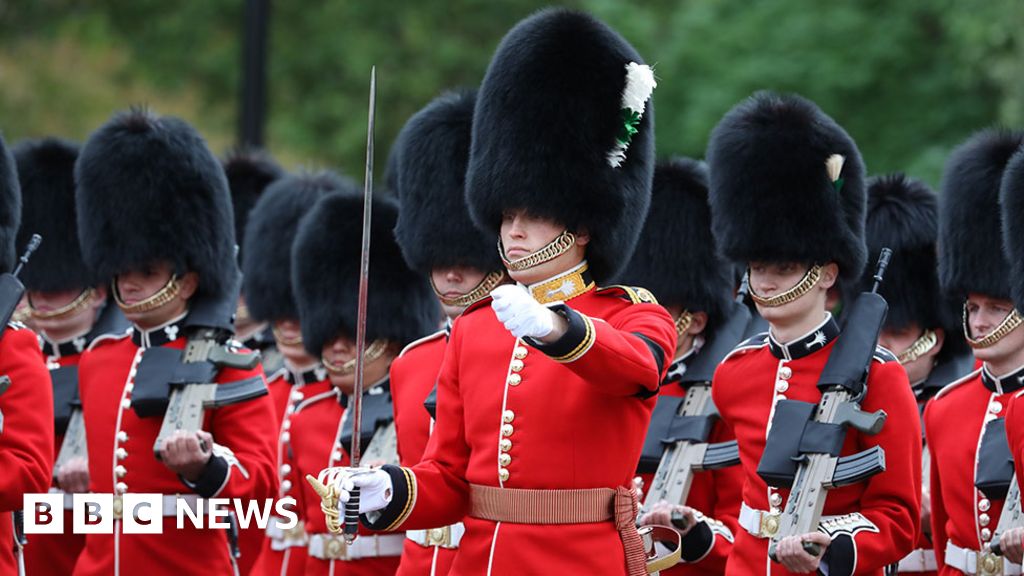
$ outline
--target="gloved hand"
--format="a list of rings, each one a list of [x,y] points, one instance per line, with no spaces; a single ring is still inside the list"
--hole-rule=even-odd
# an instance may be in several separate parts
[[[491,293],[492,301],[491,305],[499,321],[517,338],[529,337],[534,338],[542,338],[550,334],[554,328],[554,312],[538,302],[522,287],[515,285],[507,284],[495,288]]]
[[[333,467],[321,471],[317,479],[326,486],[334,486],[338,494],[338,507],[340,514],[344,516],[345,505],[349,500],[352,492],[357,486],[360,490],[359,495],[359,513],[362,514],[383,509],[390,503],[393,493],[393,488],[390,476],[380,468],[367,468]]]

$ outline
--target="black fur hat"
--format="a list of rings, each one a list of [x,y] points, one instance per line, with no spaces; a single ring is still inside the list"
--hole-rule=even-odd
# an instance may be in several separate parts
[[[949,297],[962,302],[970,292],[997,298],[1010,298],[1009,263],[1003,251],[1003,239],[999,199],[1001,182],[1007,163],[1024,141],[1024,133],[995,129],[990,129],[976,133],[954,150],[946,163],[941,186],[939,229],[940,247],[939,274],[940,282]]]
[[[299,315],[291,285],[292,257],[292,245],[302,218],[322,196],[352,186],[330,171],[314,174],[288,175],[270,184],[256,203],[249,216],[249,222],[243,244],[243,292],[246,296],[246,303],[253,318],[262,321],[298,319]]]
[[[1011,295],[1018,311],[1024,312],[1024,145],[1014,155],[1008,164],[1002,178],[1001,191],[1002,217],[1004,246],[1010,265]]]
[[[13,149],[22,193],[22,223],[17,236],[17,252],[23,252],[33,234],[41,234],[43,241],[29,263],[19,277],[28,289],[49,292],[82,289],[96,285],[98,280],[83,261],[77,230],[75,200],[74,166],[79,153],[79,144],[55,138],[19,142]]]
[[[710,198],[715,236],[724,255],[738,262],[762,261],[777,262],[838,263],[841,277],[850,280],[858,278],[868,258],[864,241],[865,197],[865,168],[856,145],[845,130],[810,101],[799,96],[759,92],[736,106],[724,116],[712,132],[707,154],[710,173]],[[841,155],[844,159],[838,181],[833,182],[825,162],[834,155]]]
[[[145,109],[134,109],[118,114],[92,134],[82,149],[75,168],[77,186],[76,203],[80,242],[85,262],[105,282],[118,274],[143,267],[160,260],[169,261],[179,273],[196,271],[200,279],[196,296],[209,301],[235,300],[239,274],[236,258],[232,205],[223,168],[197,131],[181,119],[157,115]]]
[[[243,261],[245,231],[250,217],[250,213],[266,187],[279,178],[285,176],[285,171],[266,153],[259,150],[242,148],[231,151],[223,161],[223,166],[228,183],[233,205],[236,241],[240,242],[238,258],[239,262]]]
[[[292,284],[301,321],[304,345],[309,353],[319,357],[324,345],[342,334],[354,339],[356,334],[362,228],[363,195],[355,186],[346,186],[344,190],[324,195],[301,221],[293,246]],[[370,249],[370,271],[366,333],[368,342],[384,339],[403,345],[436,330],[441,318],[439,306],[427,279],[407,267],[392,232],[398,217],[398,204],[392,197],[375,196],[373,200]]]
[[[708,175],[706,164],[687,158],[679,158],[656,164],[650,210],[631,260],[617,282],[644,287],[652,291],[661,304],[681,306],[686,310],[707,312],[711,331],[721,320],[729,301],[732,288],[732,267],[719,257],[711,230],[711,216],[708,201]]]
[[[475,227],[469,215],[465,199],[465,176],[469,153],[475,95],[475,90],[443,94],[412,117],[401,131],[395,146],[400,162],[397,166],[396,191],[401,203],[395,234],[407,263],[422,274],[429,274],[432,268],[465,265],[484,271],[499,270],[502,266],[495,242]]]
[[[654,163],[654,101],[646,99],[654,81],[638,52],[620,35],[590,15],[563,9],[546,9],[529,17],[511,29],[498,47],[481,86],[474,115],[471,153],[466,180],[466,193],[473,220],[496,241],[504,210],[523,209],[536,216],[551,218],[573,230],[586,229],[592,238],[586,253],[594,279],[602,284],[623,268],[632,253],[648,208]],[[624,94],[632,96],[626,100],[647,102],[630,141],[626,136]],[[629,140],[628,148],[617,157],[619,139]]]
[[[8,272],[13,270],[16,257],[16,237],[21,219],[21,205],[22,201],[16,163],[1,134],[0,137],[0,272]]]
[[[870,178],[868,182],[868,202],[866,225],[866,237],[869,253],[875,258],[884,246],[894,251],[891,262],[879,291],[888,303],[886,327],[898,330],[914,323],[923,329],[943,328],[948,338],[956,338],[960,333],[958,311],[940,292],[938,278],[938,198],[934,191],[921,181],[898,173]],[[857,293],[870,290],[873,285],[874,266],[866,268],[857,285]]]

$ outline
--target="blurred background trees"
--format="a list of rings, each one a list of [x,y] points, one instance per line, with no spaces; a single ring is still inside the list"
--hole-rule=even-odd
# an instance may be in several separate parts
[[[1024,3],[1020,0],[763,0],[567,0],[563,5],[593,12],[624,34],[655,67],[660,86],[656,91],[658,153],[701,157],[711,128],[730,107],[759,88],[798,92],[814,100],[845,127],[858,142],[871,173],[902,170],[937,185],[947,152],[976,129],[991,125],[1024,126]],[[0,0],[0,127],[9,140],[52,134],[82,139],[117,110],[142,102],[162,113],[182,116],[197,125],[219,153],[235,144],[240,101],[244,0],[201,0],[178,2],[147,0]],[[362,172],[368,75],[371,64],[378,65],[378,167],[404,120],[444,89],[478,84],[500,38],[516,21],[548,3],[530,0],[322,0],[317,2],[270,0],[266,147],[288,166],[334,167],[359,178]]]

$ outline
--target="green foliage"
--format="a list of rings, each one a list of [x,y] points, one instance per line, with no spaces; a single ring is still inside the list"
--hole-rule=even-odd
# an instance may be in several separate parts
[[[816,101],[857,139],[871,173],[903,170],[937,185],[947,152],[974,130],[993,124],[1024,125],[1024,4],[1018,0],[833,0],[829,2],[722,0],[577,0],[566,5],[590,10],[628,37],[656,69],[657,141],[660,155],[683,154],[701,158],[709,133],[724,112],[759,88],[798,92]],[[233,143],[239,97],[243,0],[204,0],[200,2],[33,0],[0,5],[0,123],[9,139],[54,133],[82,139],[116,110],[141,101],[196,123],[219,151]],[[271,10],[267,147],[289,165],[332,166],[359,178],[363,161],[369,68],[378,65],[378,166],[405,119],[445,89],[479,84],[495,46],[509,26],[545,4],[534,0],[452,0],[426,3],[422,0],[289,2],[278,0]]]

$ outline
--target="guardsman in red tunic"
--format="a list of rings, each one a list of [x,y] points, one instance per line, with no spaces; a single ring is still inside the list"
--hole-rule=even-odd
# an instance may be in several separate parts
[[[493,243],[472,223],[465,201],[465,175],[469,154],[475,91],[463,90],[442,95],[412,117],[401,131],[392,153],[400,160],[396,167],[395,188],[403,207],[399,214],[395,234],[406,261],[412,269],[430,277],[433,290],[448,319],[446,328],[408,345],[392,363],[390,372],[400,464],[409,467],[421,462],[434,421],[424,404],[432,393],[436,395],[436,385],[452,322],[469,306],[489,295],[490,291],[508,279]],[[400,576],[447,575],[465,529],[461,522],[446,526],[408,531],[398,572]]]
[[[23,494],[45,493],[51,486],[54,444],[53,423],[53,397],[48,374],[34,333],[18,324],[11,323],[0,328],[0,374],[10,380],[0,395],[0,476],[0,576],[26,575],[22,545],[24,535],[16,535],[15,528],[21,526],[20,515],[23,509]],[[21,217],[21,195],[15,161],[0,136],[0,269],[10,272],[15,266],[15,240]]]
[[[270,395],[281,418],[277,428],[278,499],[292,497],[298,502],[302,486],[307,483],[296,475],[290,454],[294,452],[291,440],[298,437],[291,431],[291,419],[297,405],[305,399],[331,390],[326,371],[317,356],[309,355],[303,346],[298,311],[291,283],[292,267],[292,246],[301,219],[322,196],[341,187],[335,176],[325,172],[317,174],[287,175],[269,185],[250,213],[242,251],[243,290],[249,315],[253,321],[269,325],[276,341],[276,349],[283,357],[283,365],[275,372],[267,375]],[[274,516],[261,543],[255,573],[269,576],[300,575],[304,572],[305,550],[304,511],[297,505],[293,508],[301,521],[293,527],[281,528],[285,520]]]
[[[427,529],[463,520],[466,530],[449,574],[550,574],[645,575],[647,554],[635,523],[638,507],[632,483],[656,395],[676,347],[673,320],[646,289],[596,287],[622,269],[634,248],[649,202],[653,163],[652,73],[633,48],[613,30],[587,14],[552,8],[529,17],[510,31],[497,50],[477,96],[466,196],[474,221],[496,239],[507,271],[518,284],[500,286],[454,321],[438,384],[436,424],[422,462],[412,467],[385,466],[381,469],[330,468],[320,475],[344,500],[359,485],[364,523],[381,530]]]
[[[1000,189],[1000,202],[1002,214],[1003,245],[1010,274],[1009,292],[1014,306],[1004,322],[1020,324],[1022,311],[1024,307],[1024,146],[1020,146],[1009,161],[1003,174]],[[1007,412],[1005,426],[1018,480],[1024,476],[1024,401],[1024,388],[1015,393]],[[1005,371],[1012,372],[1020,382],[1024,381],[1024,330],[1016,327],[988,350],[975,352],[980,357],[984,354],[1000,353],[1005,356]],[[1022,540],[1024,536],[1024,527],[1017,527],[999,535],[1000,547],[1007,560],[1020,564],[1024,555]],[[998,317],[993,321],[1002,324],[1004,320]]]
[[[841,277],[850,282],[860,277],[868,256],[863,236],[866,201],[863,163],[855,143],[837,123],[811,102],[799,96],[761,92],[730,110],[712,133],[708,151],[712,224],[724,255],[749,266],[750,294],[770,331],[737,347],[717,369],[712,387],[714,403],[737,438],[745,477],[737,536],[725,573],[732,574],[826,573],[830,575],[878,574],[910,553],[920,528],[921,440],[919,414],[904,370],[891,354],[879,347],[870,366],[861,409],[871,412],[881,409],[889,415],[880,433],[870,436],[848,428],[839,455],[848,455],[879,445],[885,452],[886,470],[864,481],[828,491],[818,531],[780,539],[777,549],[778,564],[769,559],[769,540],[778,530],[780,513],[789,496],[789,489],[772,487],[758,474],[777,404],[784,399],[816,404],[823,398],[817,384],[841,330],[826,309],[827,292]],[[803,543],[816,543],[824,551],[815,557],[803,550]]]
[[[878,254],[884,246],[893,250],[893,262],[879,291],[890,305],[879,340],[880,345],[893,352],[906,371],[921,412],[941,388],[972,371],[974,361],[967,349],[959,323],[959,311],[944,299],[939,288],[937,255],[938,199],[934,192],[923,183],[900,174],[874,177],[868,181],[868,206],[866,222],[866,237],[869,254]],[[923,454],[922,527],[915,550],[899,562],[898,573],[934,575],[938,569],[930,535],[929,473],[930,457],[926,446]],[[869,290],[873,283],[873,271],[866,271],[859,282],[846,286],[860,291]]]
[[[656,165],[653,183],[651,207],[636,250],[620,280],[623,284],[640,285],[649,289],[674,318],[678,340],[668,374],[662,384],[639,469],[645,490],[650,490],[666,445],[662,441],[666,436],[690,385],[709,383],[716,360],[702,357],[705,352],[722,356],[743,339],[743,333],[719,332],[727,315],[737,312],[749,319],[745,303],[731,303],[732,267],[719,257],[711,231],[706,164],[686,158],[678,158]],[[736,533],[743,475],[741,467],[731,466],[723,469],[696,473],[685,506],[665,502],[655,503],[640,520],[641,524],[669,525],[672,512],[681,513],[685,519],[680,564],[662,574],[722,574]],[[714,423],[707,441],[722,442],[733,439],[731,431],[719,421]],[[704,360],[710,362],[703,376],[687,369],[692,365],[698,373]],[[719,343],[718,338],[730,340]]]
[[[53,138],[19,143],[13,150],[22,191],[22,223],[18,236],[18,249],[23,251],[33,234],[39,233],[45,239],[35,254],[35,265],[26,266],[20,276],[27,289],[28,305],[50,374],[54,399],[54,459],[58,456],[73,411],[79,411],[77,366],[86,347],[101,336],[124,333],[127,324],[113,303],[108,304],[106,287],[83,264],[75,219],[73,169],[80,148],[77,144]],[[70,573],[85,542],[84,534],[72,534],[71,496],[66,496],[64,534],[39,534],[31,537],[32,545],[25,548],[26,567],[31,574],[65,576]],[[64,478],[65,482],[78,483],[70,491],[86,491],[89,478],[83,473],[79,478]]]
[[[362,193],[349,184],[326,196],[312,208],[302,222],[293,247],[294,265],[293,283],[302,323],[303,342],[310,355],[319,352],[335,391],[303,400],[296,409],[291,426],[293,464],[297,478],[318,474],[323,467],[347,465],[355,422],[347,407],[355,385],[355,348],[362,226]],[[388,377],[390,365],[403,347],[437,328],[441,313],[425,276],[407,268],[393,234],[399,211],[395,200],[379,196],[373,199],[369,267],[363,404],[360,431],[363,460],[369,464],[398,463],[394,428],[393,389]],[[302,494],[309,543],[306,576],[394,574],[399,565],[405,539],[403,534],[364,535],[347,547],[342,537],[328,532],[320,497],[304,479]]]
[[[137,109],[117,115],[92,135],[83,148],[76,165],[79,235],[86,264],[102,278],[112,278],[112,294],[133,329],[126,336],[95,341],[79,365],[79,384],[86,428],[91,492],[115,494],[113,534],[89,534],[74,575],[145,574],[235,574],[236,568],[228,529],[194,527],[188,519],[178,531],[174,514],[179,505],[195,508],[198,499],[216,497],[263,501],[275,497],[277,485],[274,454],[274,410],[259,368],[230,367],[245,365],[244,354],[226,343],[237,301],[239,281],[230,200],[222,167],[195,130],[181,120]],[[156,443],[169,407],[171,381],[187,383],[201,379],[216,384],[238,383],[244,399],[204,412],[200,430],[178,430]],[[125,493],[163,494],[163,534],[126,534],[121,517]],[[228,360],[221,362],[191,347],[200,337],[212,347],[223,346]],[[182,359],[187,344],[192,351],[189,364]]]
[[[963,303],[964,333],[982,367],[943,388],[925,410],[925,432],[931,455],[932,537],[940,574],[1020,574],[1020,568],[988,552],[994,534],[1013,472],[1005,430],[1006,409],[1014,393],[1023,387],[1018,377],[1024,368],[1024,330],[1013,330],[1014,318],[1007,271],[1009,265],[1002,253],[999,196],[1001,175],[1012,154],[1024,140],[1023,134],[989,130],[977,133],[953,152],[945,167],[940,200],[939,223],[940,250],[939,277],[945,293]]]

